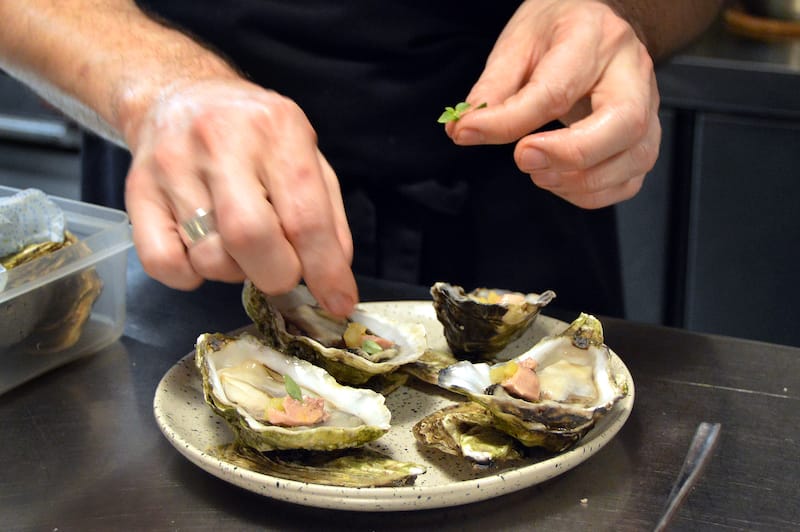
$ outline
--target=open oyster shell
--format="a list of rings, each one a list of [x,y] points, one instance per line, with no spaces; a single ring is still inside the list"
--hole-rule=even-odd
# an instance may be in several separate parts
[[[533,323],[540,310],[555,298],[555,292],[549,290],[539,294],[526,294],[499,289],[478,288],[468,293],[461,287],[438,281],[430,288],[434,307],[438,319],[442,325],[447,343],[454,355],[461,359],[486,359],[503,349],[508,343],[517,338]]]
[[[418,359],[427,349],[426,331],[422,324],[398,322],[362,309],[358,308],[346,319],[338,319],[329,315],[321,309],[306,287],[301,285],[289,293],[278,296],[266,296],[249,281],[244,284],[242,297],[245,310],[267,342],[275,348],[294,356],[308,360],[322,367],[343,384],[362,385],[374,376],[387,374]],[[370,353],[358,348],[346,348],[342,337],[349,323],[360,323],[377,336],[390,340],[395,345],[376,353]]]
[[[496,462],[520,459],[523,455],[518,448],[519,444],[515,439],[495,428],[493,415],[485,408],[474,402],[463,402],[446,407],[423,418],[414,425],[412,430],[416,440],[424,446],[431,447],[448,454],[465,457],[477,464],[486,465]]]
[[[495,364],[461,361],[439,372],[439,386],[463,394],[484,407],[494,416],[495,426],[530,447],[543,447],[552,451],[561,451],[571,446],[590,430],[598,419],[608,411],[626,393],[627,385],[624,375],[616,373],[611,363],[610,351],[604,343],[601,323],[593,316],[582,314],[560,335],[545,337],[529,350],[511,361]],[[494,381],[497,375],[505,375],[511,364],[520,364],[527,359],[534,360],[541,391],[539,400],[527,400],[511,394],[500,384]]]
[[[389,429],[391,416],[383,396],[370,390],[346,387],[339,384],[322,369],[306,361],[283,354],[264,344],[255,337],[247,334],[237,337],[206,333],[199,336],[196,343],[195,362],[202,376],[205,400],[213,410],[228,422],[240,443],[259,451],[286,449],[330,450],[360,446],[381,436]],[[309,426],[285,426],[269,423],[266,419],[272,398],[281,398],[288,394],[287,375],[298,386],[304,398],[323,399],[327,419]]]

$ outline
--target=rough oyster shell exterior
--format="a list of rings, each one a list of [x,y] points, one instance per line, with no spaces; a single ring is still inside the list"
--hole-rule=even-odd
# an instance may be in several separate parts
[[[39,354],[57,353],[74,345],[80,337],[85,323],[91,314],[91,310],[103,287],[102,281],[94,268],[88,268],[30,291],[0,305],[0,349],[17,344],[22,351]],[[26,276],[15,277],[15,283],[20,284],[39,278],[59,269],[70,257],[88,255],[92,252],[70,232],[65,230],[63,242],[47,242],[28,245],[18,252],[0,259],[0,264],[9,271],[23,265],[29,265]]]
[[[477,464],[486,465],[496,462],[519,459],[523,456],[515,439],[496,429],[493,416],[487,409],[474,402],[464,402],[448,406],[423,418],[414,425],[412,430],[416,440],[424,446],[431,447],[448,454],[465,457]]]
[[[462,287],[443,282],[437,282],[431,287],[430,291],[438,320],[442,325],[447,344],[455,356],[460,359],[485,359],[490,358],[523,333],[534,321],[542,308],[555,298],[555,292],[549,290],[539,294],[524,294],[501,289],[478,288],[468,293]],[[489,294],[512,295],[518,296],[510,302],[488,302]]]
[[[334,486],[359,488],[392,487],[412,485],[417,476],[426,472],[426,467],[417,463],[399,461],[367,448],[319,452],[312,451],[273,453],[262,453],[234,443],[212,450],[214,456],[239,467],[271,476],[295,481]]]

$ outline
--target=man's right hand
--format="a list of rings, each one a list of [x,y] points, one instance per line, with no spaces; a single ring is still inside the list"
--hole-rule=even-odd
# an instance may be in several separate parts
[[[223,78],[180,83],[162,92],[140,119],[130,121],[124,131],[134,159],[126,182],[126,206],[132,222],[134,241],[145,271],[159,281],[179,289],[195,289],[204,279],[234,282],[249,278],[265,293],[274,294],[290,290],[302,279],[326,309],[341,316],[350,313],[359,296],[350,266],[353,248],[337,177],[317,146],[315,132],[302,110],[292,100],[241,79]],[[217,233],[193,244],[179,230],[182,221],[192,218],[198,208],[214,212]]]

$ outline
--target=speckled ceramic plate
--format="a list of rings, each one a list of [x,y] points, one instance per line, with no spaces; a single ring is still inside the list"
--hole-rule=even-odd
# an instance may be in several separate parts
[[[427,472],[417,477],[415,485],[390,488],[341,488],[282,479],[238,467],[207,454],[206,450],[232,441],[232,434],[223,421],[204,403],[200,376],[194,365],[194,354],[190,353],[169,370],[162,379],[155,393],[154,412],[158,425],[169,441],[193,463],[210,473],[235,485],[272,498],[317,507],[363,511],[389,511],[426,509],[459,505],[487,499],[535,485],[562,474],[591,457],[612,439],[628,418],[634,402],[634,386],[629,372],[617,355],[612,353],[612,362],[628,379],[628,394],[573,448],[562,453],[514,462],[512,466],[475,469],[465,460],[418,446],[410,429],[419,419],[453,402],[454,396],[425,384],[404,386],[387,397],[387,405],[392,412],[392,429],[370,446],[398,460],[417,463],[427,467]],[[363,303],[363,307],[400,319],[421,322],[427,327],[430,348],[447,349],[443,334],[430,301]],[[523,350],[541,336],[561,332],[567,324],[542,314],[524,336],[505,349],[510,355]]]

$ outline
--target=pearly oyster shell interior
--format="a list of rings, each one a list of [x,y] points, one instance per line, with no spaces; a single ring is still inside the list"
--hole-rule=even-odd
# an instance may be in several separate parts
[[[389,430],[391,414],[385,404],[384,396],[371,390],[342,386],[324,370],[306,361],[280,352],[264,344],[256,337],[246,334],[236,337],[219,334],[204,333],[197,338],[195,353],[195,362],[202,376],[204,397],[210,407],[227,421],[241,444],[259,451],[287,449],[333,450],[360,446],[379,437]],[[323,399],[327,419],[309,426],[285,426],[269,423],[263,414],[271,398],[281,398],[288,394],[285,379],[287,375],[298,385],[303,396]]]
[[[268,344],[291,355],[308,360],[322,367],[343,384],[362,385],[375,376],[389,373],[420,358],[427,349],[426,329],[421,324],[398,322],[359,307],[348,317],[340,320],[325,313],[305,286],[301,285],[290,292],[280,296],[267,296],[248,281],[244,285],[242,297],[244,308]],[[342,336],[349,321],[363,324],[371,332],[394,343],[390,355],[380,358],[368,357],[361,350],[344,347]]]
[[[626,392],[627,384],[622,375],[613,370],[609,348],[603,343],[602,325],[596,318],[583,313],[559,335],[544,338],[529,350],[511,361],[495,364],[461,361],[439,372],[439,386],[463,394],[486,409],[493,415],[495,426],[530,447],[543,447],[552,451],[562,451],[577,442]],[[536,361],[536,372],[542,389],[540,400],[528,400],[514,395],[492,379],[494,374],[502,374],[504,366],[520,363],[527,359]]]

